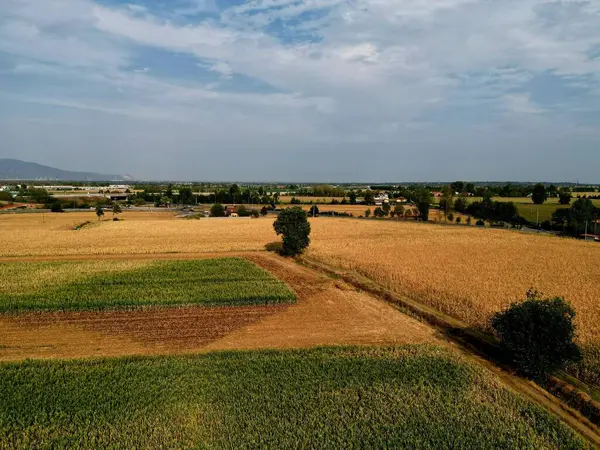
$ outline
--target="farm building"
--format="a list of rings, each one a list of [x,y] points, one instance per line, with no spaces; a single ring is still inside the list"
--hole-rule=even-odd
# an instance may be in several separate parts
[[[384,203],[388,203],[389,202],[389,198],[388,194],[384,193],[380,193],[374,197],[374,199],[375,205],[380,206]]]

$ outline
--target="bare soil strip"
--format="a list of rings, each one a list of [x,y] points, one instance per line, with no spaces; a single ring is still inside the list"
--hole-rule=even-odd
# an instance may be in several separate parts
[[[218,349],[293,348],[323,345],[368,344],[390,344],[432,342],[439,342],[433,329],[399,312],[391,306],[365,293],[359,292],[345,283],[333,280],[288,260],[263,252],[229,252],[197,254],[160,254],[157,259],[196,259],[229,256],[245,257],[272,273],[291,287],[299,297],[296,305],[248,307],[202,307],[158,308],[128,311],[34,313],[0,317],[0,360],[21,360],[27,358],[75,358],[93,356],[107,356],[201,352]],[[107,259],[156,259],[156,255],[106,255]],[[53,258],[51,260],[78,260],[99,258],[96,256]]]

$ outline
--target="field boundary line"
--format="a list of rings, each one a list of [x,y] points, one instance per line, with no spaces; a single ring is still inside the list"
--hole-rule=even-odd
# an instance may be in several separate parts
[[[594,445],[600,449],[600,434],[597,426],[600,422],[600,404],[583,392],[565,381],[551,376],[550,383],[554,395],[533,382],[519,376],[503,363],[497,339],[473,328],[464,322],[421,303],[401,295],[378,284],[369,278],[356,273],[335,267],[302,255],[297,261],[312,269],[330,276],[341,279],[351,285],[414,315],[436,328],[460,349],[464,353],[498,375],[506,385],[521,393],[565,422]],[[573,402],[577,409],[568,405],[559,396]],[[589,412],[584,416],[583,411]]]

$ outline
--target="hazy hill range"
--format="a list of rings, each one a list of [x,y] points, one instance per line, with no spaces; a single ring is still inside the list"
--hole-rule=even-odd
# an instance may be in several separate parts
[[[44,165],[14,159],[0,158],[0,179],[33,180],[58,180],[81,181],[123,181],[132,178],[126,175],[104,174],[89,172],[84,172],[68,171]]]

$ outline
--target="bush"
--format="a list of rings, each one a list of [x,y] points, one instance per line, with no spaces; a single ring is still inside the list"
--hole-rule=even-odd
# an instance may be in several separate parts
[[[581,359],[580,350],[573,341],[575,336],[575,327],[573,323],[575,312],[569,303],[559,297],[548,299],[540,299],[538,292],[530,290],[527,294],[527,300],[521,303],[514,303],[507,310],[494,314],[490,324],[502,341],[503,347],[511,357],[516,366],[523,374],[536,378],[542,378],[556,370],[565,368],[568,363],[577,361]]]
[[[451,212],[447,217],[449,221],[452,221],[450,222],[454,221],[454,216]]]
[[[211,207],[210,212],[210,217],[225,217],[225,209],[222,204],[218,203],[216,203]]]
[[[239,217],[248,217],[252,215],[252,211],[247,209],[244,205],[240,205],[237,209],[237,213]]]
[[[252,218],[259,218],[260,215],[258,210],[254,209],[251,212]]]
[[[53,202],[50,207],[51,212],[64,212],[61,202],[57,200],[58,201]]]
[[[462,220],[462,219],[460,216],[456,218],[456,222],[457,224],[461,224]]]
[[[266,216],[268,214],[268,210],[266,206],[263,206],[260,211],[260,214],[264,216]]]
[[[476,227],[477,226],[485,227],[485,223],[484,221],[480,219],[480,221],[479,219],[476,223]]]
[[[294,256],[300,254],[309,245],[310,241],[309,237],[311,229],[310,225],[308,221],[306,212],[301,207],[293,207],[282,210],[273,225],[277,235],[283,235],[283,246],[280,254],[287,256]]]

